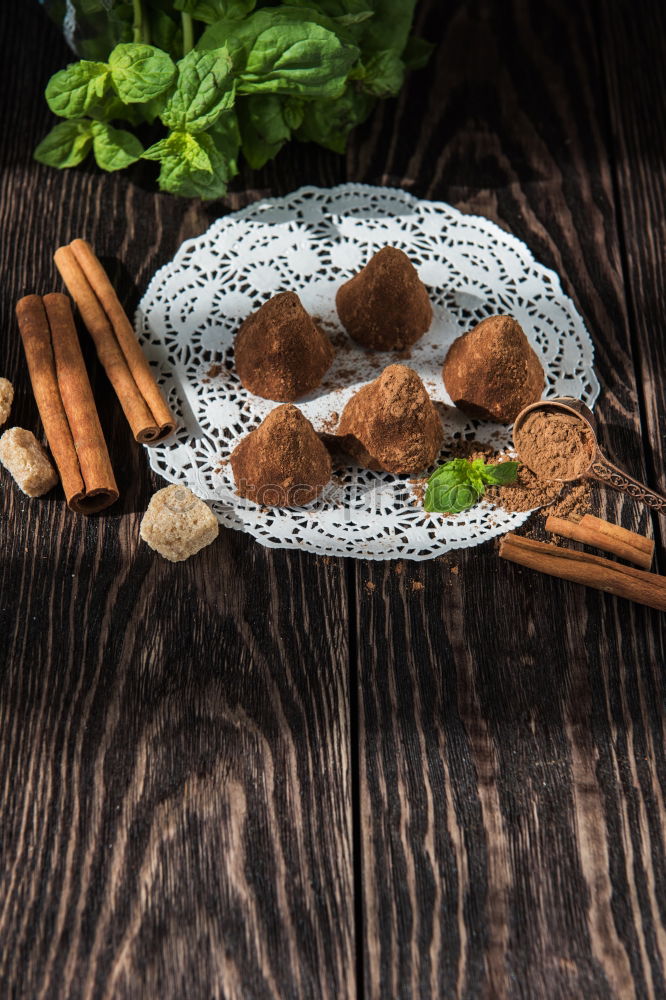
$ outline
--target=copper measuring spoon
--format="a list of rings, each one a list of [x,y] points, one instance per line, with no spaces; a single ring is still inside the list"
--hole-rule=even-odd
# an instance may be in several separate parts
[[[592,434],[592,454],[589,466],[583,473],[567,479],[555,478],[555,482],[570,482],[576,479],[587,478],[599,481],[644,503],[652,509],[666,515],[666,497],[649,488],[644,484],[630,476],[608,460],[601,450],[596,437],[596,423],[594,415],[583,402],[572,397],[559,397],[553,399],[543,400],[526,406],[518,415],[514,423],[513,435],[515,448],[520,458],[520,428],[528,414],[536,410],[554,410],[572,415],[588,425]]]

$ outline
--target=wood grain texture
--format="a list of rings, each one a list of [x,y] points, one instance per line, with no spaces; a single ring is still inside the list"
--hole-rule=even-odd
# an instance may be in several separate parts
[[[643,1],[635,6],[624,3],[612,4],[602,8],[600,23],[604,73],[609,95],[609,115],[612,134],[612,160],[617,193],[620,238],[622,242],[630,326],[633,335],[642,395],[647,464],[653,483],[663,486],[666,482],[666,454],[664,448],[664,386],[660,376],[666,369],[666,339],[664,335],[664,318],[666,314],[666,244],[664,239],[666,212],[666,73],[664,58],[666,46],[666,13],[662,5]]]
[[[138,539],[140,514],[158,483],[131,436],[113,393],[86,343],[93,383],[123,500],[104,518],[75,517],[58,495],[30,503],[3,477],[0,582],[0,996],[222,999],[355,997],[348,673],[347,584],[344,565],[263,549],[241,533],[225,532],[218,542],[182,566],[163,562]],[[60,38],[36,4],[19,4],[1,30],[9,52],[21,52],[21,60],[5,58],[7,125],[1,193],[3,373],[14,381],[17,393],[13,418],[23,426],[38,427],[13,318],[13,302],[28,289],[43,292],[60,286],[51,257],[56,247],[78,235],[88,237],[109,266],[124,301],[133,307],[155,268],[171,257],[181,240],[208,227],[211,210],[152,193],[141,177],[104,176],[88,168],[61,174],[32,164],[29,153],[49,125],[41,93],[48,76],[70,58]],[[301,180],[296,163],[288,180],[263,174],[261,188],[296,186]]]
[[[420,564],[346,563],[265,549],[233,531],[182,566],[161,562],[138,539],[139,516],[157,485],[88,344],[86,356],[123,499],[103,518],[72,517],[60,496],[29,502],[2,478],[0,526],[0,996],[23,998],[411,998],[663,997],[666,911],[664,684],[664,623],[657,613],[502,564],[491,545]],[[560,274],[595,339],[602,394],[598,408],[608,453],[637,477],[656,476],[662,463],[664,343],[651,333],[663,323],[663,118],[640,111],[663,95],[663,64],[638,67],[642,45],[658,59],[662,14],[644,0],[641,18],[627,5],[426,0],[419,8],[420,30],[439,44],[431,64],[358,130],[345,158],[296,143],[260,172],[244,171],[225,205],[204,206],[153,193],[151,166],[140,166],[128,177],[103,175],[89,167],[61,174],[30,162],[30,150],[50,125],[41,93],[50,74],[68,61],[68,52],[35,3],[2,8],[0,79],[8,120],[0,143],[1,372],[16,382],[15,422],[38,429],[12,313],[19,295],[57,288],[53,248],[81,235],[95,246],[127,306],[133,308],[153,271],[223,210],[309,183],[388,182],[496,219]],[[614,494],[598,493],[598,514],[647,533],[650,518]]]
[[[660,997],[664,991],[664,874],[664,627],[661,615],[498,563],[492,545],[422,564],[356,566],[360,774],[358,799],[363,889],[364,995],[368,997]],[[594,14],[573,3],[471,3],[448,5],[442,39],[421,92],[412,84],[356,151],[356,165],[372,175],[491,217],[527,242],[539,260],[555,268],[580,309],[595,340],[602,394],[597,408],[608,453],[636,475],[644,474],[640,416],[645,388],[635,377],[636,345],[629,326],[627,274],[622,257],[606,91]],[[600,515],[649,532],[649,516],[613,493],[595,495]],[[656,386],[663,377],[662,343],[650,356]],[[424,15],[424,33],[434,33],[440,13],[434,4]],[[419,96],[426,101],[421,116],[412,113]]]

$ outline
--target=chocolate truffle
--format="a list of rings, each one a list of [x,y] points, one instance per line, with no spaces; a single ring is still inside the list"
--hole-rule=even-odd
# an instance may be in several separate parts
[[[303,396],[319,385],[334,356],[334,348],[303,307],[298,296],[293,291],[276,294],[244,321],[237,334],[235,342],[235,365],[242,384],[248,391],[265,398],[282,402],[291,401]]]
[[[415,343],[429,328],[432,320],[432,309],[427,291],[410,260],[400,249],[385,247],[376,253],[362,270],[339,288],[336,297],[336,305],[340,320],[352,338],[367,348],[378,350],[405,350]]]
[[[430,466],[438,456],[444,435],[440,418],[418,374],[407,366],[390,364],[377,379],[360,389],[349,401],[344,408],[337,431],[343,447],[364,467],[396,473],[416,473]]]
[[[245,436],[229,456],[238,494],[260,504],[271,506],[301,506],[315,499],[330,480],[332,470],[330,457],[326,448],[315,432],[309,420],[294,405],[283,405],[274,409],[257,428]]]
[[[500,315],[487,318],[454,341],[447,354],[442,373],[446,389],[455,405],[472,417],[510,424],[523,407],[540,399],[545,385],[545,377],[539,358],[530,345],[521,327],[513,317]]]

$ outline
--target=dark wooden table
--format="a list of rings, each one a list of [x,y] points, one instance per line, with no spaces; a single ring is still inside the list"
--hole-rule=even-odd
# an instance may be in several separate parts
[[[121,503],[99,519],[73,516],[57,493],[40,501],[26,500],[3,474],[0,531],[0,997],[5,998],[401,998],[617,998],[666,996],[666,754],[664,736],[665,617],[652,611],[502,563],[491,544],[424,563],[370,563],[272,551],[231,530],[187,564],[167,564],[139,541],[140,516],[158,482],[132,440],[113,394],[90,356],[93,383],[122,493]],[[35,2],[3,4],[1,250],[2,345],[0,371],[17,386],[14,420],[39,429],[12,310],[19,295],[59,288],[52,260],[54,247],[81,234],[107,258],[126,304],[132,309],[155,269],[216,216],[262,195],[285,193],[305,182],[327,186],[347,179],[394,185],[491,217],[526,242],[540,261],[558,270],[595,340],[603,442],[616,460],[663,491],[666,352],[666,15],[661,3],[498,0],[422,4],[419,28],[439,45],[431,63],[357,132],[345,157],[294,144],[260,173],[244,172],[226,203],[202,205],[155,194],[140,171],[130,178],[83,169],[60,173],[32,163],[31,150],[50,125],[42,88],[69,53]],[[599,513],[658,536],[658,570],[665,571],[662,524],[612,493],[598,495]]]

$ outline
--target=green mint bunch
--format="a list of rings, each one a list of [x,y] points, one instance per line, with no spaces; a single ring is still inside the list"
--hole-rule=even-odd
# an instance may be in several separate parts
[[[254,0],[134,0],[130,3],[110,3],[99,0],[70,0],[76,11],[98,25],[98,38],[87,39],[85,52],[102,58],[84,58],[53,75],[46,88],[46,100],[51,110],[64,120],[55,126],[34,151],[37,161],[63,169],[80,164],[91,151],[102,170],[120,170],[141,158],[160,163],[159,189],[186,197],[219,198],[226,193],[228,182],[237,172],[241,150],[251,167],[260,168],[293,137],[343,152],[351,129],[367,117],[377,100],[398,94],[407,70],[425,64],[432,46],[409,35],[416,0],[297,0],[276,6]],[[133,129],[159,123],[163,134],[146,149]]]
[[[486,485],[509,485],[515,481],[519,465],[517,461],[508,461],[494,465],[484,463],[483,459],[469,460],[458,458],[452,460],[437,468],[430,477],[427,484],[424,500],[424,509],[429,512],[456,514],[468,509],[476,504],[484,494]]]

